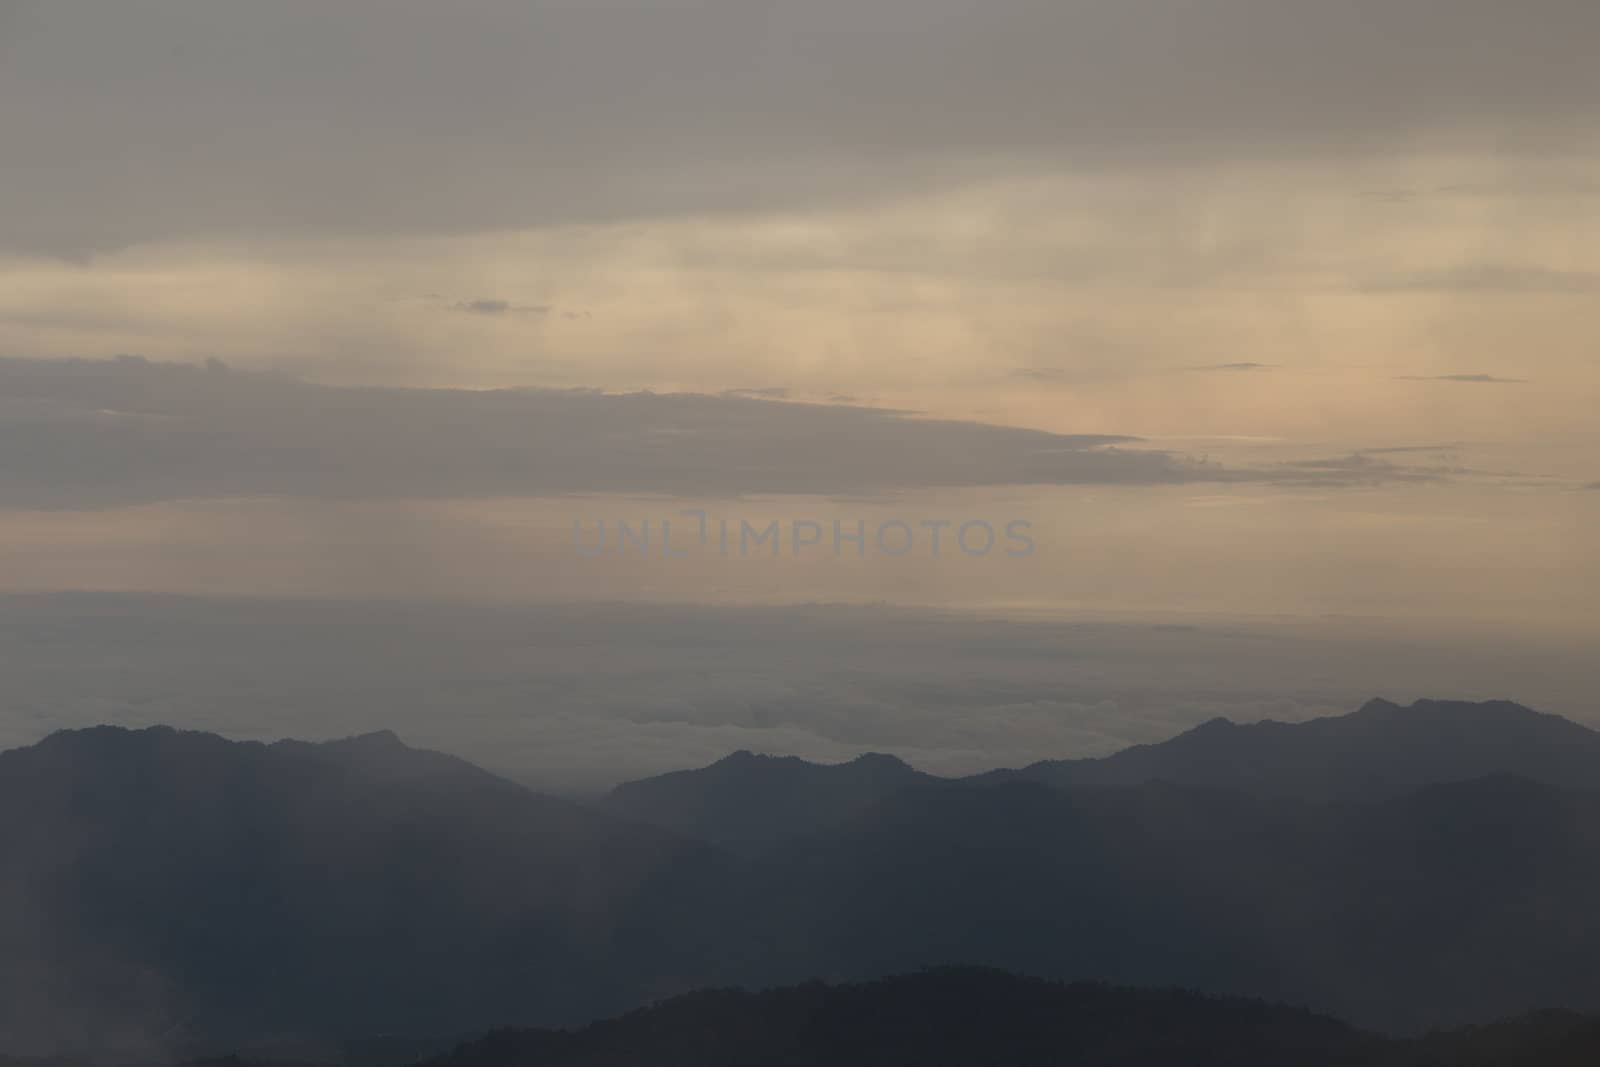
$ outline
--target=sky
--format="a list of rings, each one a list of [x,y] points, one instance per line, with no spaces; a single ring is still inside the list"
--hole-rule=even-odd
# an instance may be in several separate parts
[[[1562,650],[1599,636],[1600,382],[1592,325],[1600,300],[1600,8],[1588,0],[1343,0],[851,0],[564,0],[238,4],[0,0],[0,593],[81,591],[364,602],[677,604],[686,611],[829,603],[1038,618],[1354,619],[1471,643],[1488,633]]]

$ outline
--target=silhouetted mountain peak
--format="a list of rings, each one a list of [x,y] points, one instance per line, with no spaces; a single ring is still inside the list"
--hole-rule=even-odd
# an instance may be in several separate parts
[[[872,752],[861,754],[850,762],[849,766],[864,768],[880,771],[903,771],[915,774],[915,770],[903,760],[891,754]]]
[[[1239,728],[1239,724],[1225,717],[1217,716],[1191,729],[1188,733],[1197,734],[1216,735],[1228,733]]]
[[[817,764],[792,756],[757,755],[742,749],[699,770],[681,771],[619,785],[607,796],[607,806],[637,819],[723,844],[762,842],[815,830],[857,814],[901,787],[934,780],[893,755],[867,752],[845,763]]]
[[[342,743],[355,747],[382,749],[409,748],[393,730],[383,729],[362,734],[343,739]]]
[[[1421,698],[1406,706],[1378,697],[1349,714],[1288,723],[1271,720],[1239,725],[1218,717],[1162,743],[1136,746],[1102,759],[1048,761],[1015,771],[994,772],[979,778],[986,781],[1023,779],[1054,785],[1134,785],[1160,780],[1314,798],[1375,799],[1408,788],[1501,774],[1562,786],[1585,786],[1600,781],[1600,733],[1558,716],[1539,712],[1508,700],[1473,702]]]
[[[92,727],[57,730],[31,748],[40,749],[75,750],[85,752],[137,748],[164,745],[207,747],[221,745],[260,748],[289,748],[337,750],[343,748],[353,750],[423,751],[408,747],[394,731],[386,729],[321,743],[290,740],[266,744],[257,741],[229,739],[207,731],[181,730],[164,724],[133,728],[114,725],[97,725]],[[28,751],[24,748],[10,751]]]
[[[1538,711],[1511,699],[1499,698],[1477,701],[1441,698],[1419,698],[1401,710],[1413,714],[1474,715],[1484,718],[1508,720],[1538,720],[1578,725],[1557,715]]]
[[[869,773],[875,775],[900,774],[916,778],[921,774],[897,756],[876,752],[865,753],[845,762],[828,764],[812,762],[793,755],[778,756],[739,749],[701,769],[671,772],[651,778],[625,783],[616,787],[619,792],[654,788],[660,784],[740,776],[781,776],[781,780],[842,780]]]
[[[231,743],[215,735],[197,731],[178,730],[168,726],[133,728],[112,725],[57,730],[33,745],[0,753],[0,765],[12,770],[26,765],[40,771],[50,768],[105,765],[114,766],[120,761],[139,758],[184,759],[191,757],[199,758]]]
[[[92,727],[62,729],[52,732],[32,747],[43,749],[95,748],[134,744],[144,741],[172,738],[188,735],[198,737],[212,736],[200,732],[180,731],[169,726],[160,725],[140,728],[131,728],[113,725],[97,725]]]
[[[765,753],[757,753],[747,749],[740,749],[711,764],[707,769],[720,767],[735,768],[782,765],[795,766],[812,766],[805,761],[793,756],[777,756]]]
[[[263,782],[330,773],[347,782],[436,790],[482,790],[528,792],[520,786],[457,757],[408,746],[390,729],[326,742],[233,740],[211,733],[158,726],[135,728],[106,725],[57,731],[34,745],[0,753],[0,769],[39,781],[84,777],[104,784],[158,782],[171,792],[228,779]]]
[[[1547,715],[1507,699],[1496,699],[1481,701],[1468,701],[1433,698],[1419,698],[1407,706],[1379,697],[1367,701],[1359,710],[1343,718],[1366,717],[1370,718],[1427,717],[1480,721],[1551,720],[1562,721],[1559,716]]]

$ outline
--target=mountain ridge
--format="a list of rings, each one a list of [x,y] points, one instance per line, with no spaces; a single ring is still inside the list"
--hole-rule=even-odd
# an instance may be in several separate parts
[[[604,810],[717,844],[738,847],[759,844],[842,820],[890,792],[922,784],[932,784],[941,780],[916,770],[896,756],[869,752],[839,764],[815,764],[793,756],[772,756],[739,750],[702,769],[679,771],[617,786],[602,800]]]
[[[1542,783],[1518,774],[1518,761],[1583,728],[1512,706],[1489,705],[1451,720],[1490,737],[1426,773],[1481,768],[1483,753],[1505,757],[1493,773],[1328,802],[1325,788],[1285,795],[1151,773],[1132,785],[938,779],[881,754],[827,767],[745,753],[714,764],[745,824],[769,836],[726,844],[648,825],[631,814],[542,796],[455,758],[410,748],[388,732],[329,742],[234,742],[199,732],[110,728],[63,732],[0,756],[0,1023],[13,1052],[95,1047],[137,1052],[175,1041],[210,1050],[287,1036],[329,1041],[372,1033],[431,1039],[500,1025],[569,1026],[692,988],[868,978],[960,961],[1054,978],[1164,985],[1306,1003],[1365,1027],[1404,1032],[1549,1008],[1600,1010],[1600,790]],[[1461,714],[1444,704],[1411,710],[1375,704],[1332,727],[1205,725],[1180,737],[1223,740],[1319,736],[1318,730],[1386,739],[1390,727]],[[1535,745],[1507,749],[1494,729],[1503,722],[1534,729]],[[669,781],[702,783],[703,771]]]
[[[620,784],[606,797],[606,808],[695,837],[733,846],[767,844],[784,835],[811,832],[863,811],[900,788],[949,784],[982,785],[1027,781],[1053,786],[1124,786],[1163,781],[1325,801],[1375,800],[1421,786],[1506,773],[1576,789],[1600,784],[1600,731],[1505,699],[1476,702],[1420,699],[1406,707],[1380,697],[1349,713],[1290,723],[1271,719],[1243,724],[1218,716],[1163,741],[1131,746],[1103,758],[1051,759],[957,778],[931,776],[894,757],[869,753],[841,763],[817,764],[792,756],[757,755],[744,749],[700,769],[682,770]],[[859,772],[864,761],[892,760],[876,777]]]
[[[812,983],[760,990],[708,989],[677,997],[572,1031],[499,1030],[465,1042],[418,1067],[504,1067],[535,1063],[542,1067],[742,1067],[750,1063],[780,1063],[793,1067],[875,1067],[887,1063],[915,1063],[923,1067],[1044,1067],[1069,1061],[1078,1067],[1397,1067],[1587,1067],[1600,1060],[1600,1016],[1554,1010],[1408,1039],[1383,1038],[1305,1009],[1253,999],[1208,996],[1178,989],[1132,988],[1096,982],[1060,982],[973,966],[949,966],[856,983]]]
[[[1279,795],[1297,795],[1336,800],[1364,799],[1430,784],[1505,772],[1572,788],[1600,782],[1600,732],[1559,716],[1539,712],[1509,700],[1469,701],[1418,699],[1407,707],[1376,697],[1349,714],[1288,723],[1271,720],[1242,724],[1217,718],[1165,741],[1129,748],[1096,760],[1046,760],[1015,770],[990,772],[977,780],[1026,779],[1055,784],[1130,784],[1162,777],[1186,784],[1228,785]]]

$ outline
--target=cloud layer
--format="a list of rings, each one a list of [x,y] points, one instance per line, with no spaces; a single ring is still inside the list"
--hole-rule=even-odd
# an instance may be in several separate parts
[[[364,0],[333,5],[215,5],[196,0],[142,0],[112,5],[16,0],[0,6],[0,187],[30,210],[0,214],[0,246],[72,254],[130,243],[228,233],[441,232],[746,208],[864,197],[968,176],[1167,161],[1310,156],[1432,143],[1564,148],[1593,137],[1600,83],[1591,43],[1600,36],[1600,9],[1588,0],[1367,0],[1291,5],[1275,0],[990,0],[819,0],[803,5],[756,0],[468,0],[445,9],[421,0]]]
[[[458,498],[613,493],[716,497],[755,493],[865,494],[924,488],[1026,484],[1157,485],[1231,477],[1226,472],[1164,451],[1132,449],[1135,438],[1112,435],[1066,435],[976,423],[918,418],[909,413],[841,405],[793,404],[746,396],[611,394],[586,390],[480,391],[327,387],[276,376],[235,371],[215,362],[199,367],[125,357],[108,361],[0,361],[0,442],[9,460],[0,471],[0,505],[13,508],[98,507],[197,497],[281,495],[341,499]]]

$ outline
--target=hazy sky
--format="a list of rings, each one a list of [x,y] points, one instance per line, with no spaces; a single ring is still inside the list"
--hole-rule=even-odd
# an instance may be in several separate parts
[[[1370,616],[1572,638],[1600,634],[1591,600],[1600,583],[1600,373],[1593,329],[1600,298],[1600,7],[1591,0],[983,0],[295,2],[0,2],[0,590],[98,589],[363,598],[650,600],[724,604],[840,600],[1000,609]],[[571,532],[625,519],[689,531],[684,509],[782,530],[779,558],[579,556]],[[866,523],[1030,525],[1031,554],[945,555],[790,551],[796,523],[835,523]]]

